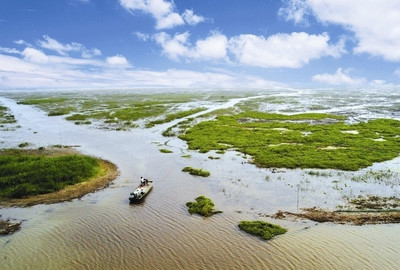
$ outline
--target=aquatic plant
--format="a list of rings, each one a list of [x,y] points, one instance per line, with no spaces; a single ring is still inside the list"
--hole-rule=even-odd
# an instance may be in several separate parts
[[[20,148],[24,148],[30,145],[30,143],[28,142],[23,142],[19,144],[18,147]]]
[[[0,124],[9,124],[16,123],[16,120],[14,116],[8,108],[4,106],[0,106]]]
[[[399,138],[400,121],[388,119],[378,119],[352,125],[344,123],[344,117],[327,114],[297,114],[293,115],[271,114],[251,111],[232,115],[219,116],[215,120],[201,122],[189,129],[179,137],[187,142],[189,149],[198,150],[201,154],[213,150],[224,151],[232,149],[251,156],[254,163],[260,167],[297,168],[311,168],[349,170],[357,170],[371,165],[375,162],[380,162],[397,157],[400,150],[400,136]]]
[[[277,225],[262,221],[241,221],[238,226],[240,229],[250,234],[258,236],[263,239],[267,240],[271,239],[277,235],[283,234],[287,232],[287,229]]]
[[[221,211],[215,211],[214,207],[214,203],[208,198],[203,195],[201,195],[195,199],[195,202],[187,202],[186,205],[190,214],[198,214],[203,216],[208,217],[214,214],[221,213],[223,212]]]
[[[174,152],[168,149],[163,148],[158,150],[162,153],[172,153]]]
[[[99,161],[92,157],[77,155],[49,156],[45,156],[38,153],[20,152],[23,150],[7,150],[1,152],[0,159],[0,197],[7,198],[21,198],[27,196],[54,192],[63,188],[68,185],[70,185],[87,180],[98,172],[99,168]]]
[[[199,176],[206,177],[210,176],[210,172],[206,171],[202,169],[198,169],[190,167],[186,167],[181,170],[184,172],[189,172],[189,174]]]

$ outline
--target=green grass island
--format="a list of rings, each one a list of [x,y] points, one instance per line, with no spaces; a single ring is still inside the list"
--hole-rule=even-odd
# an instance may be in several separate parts
[[[74,150],[67,148],[55,148],[47,149],[42,148],[38,149],[5,149],[1,150],[0,161],[0,204],[8,206],[27,206],[42,203],[54,203],[78,198],[86,194],[102,188],[117,177],[118,173],[117,167],[113,164],[107,161],[81,154]]]
[[[280,226],[263,221],[241,221],[238,226],[239,228],[240,229],[252,235],[258,236],[259,237],[264,240],[269,240],[276,236],[281,234],[285,234],[287,231],[287,229]]]
[[[186,205],[190,214],[197,214],[206,217],[208,217],[218,213],[222,213],[222,211],[216,211],[214,207],[215,206],[211,199],[207,198],[203,194],[195,199],[195,202],[187,202]]]

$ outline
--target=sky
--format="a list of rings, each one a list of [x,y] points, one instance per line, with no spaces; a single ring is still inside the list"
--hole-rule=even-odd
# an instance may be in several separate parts
[[[0,89],[98,89],[155,88],[232,89],[329,88],[358,89],[381,88],[400,88],[400,0],[176,0],[0,0]]]

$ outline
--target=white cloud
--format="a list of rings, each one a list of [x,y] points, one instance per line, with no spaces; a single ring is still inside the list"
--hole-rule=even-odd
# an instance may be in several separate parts
[[[311,60],[318,59],[325,56],[338,57],[345,53],[344,46],[344,40],[340,40],[337,44],[329,44],[329,36],[325,33],[318,35],[312,35],[305,33],[278,34],[267,37],[252,35],[243,35],[235,36],[229,39],[224,35],[218,32],[212,32],[209,36],[204,39],[199,39],[193,45],[189,39],[190,35],[188,32],[182,33],[178,33],[172,36],[165,32],[161,32],[153,35],[153,39],[162,47],[162,53],[172,60],[178,61],[182,60],[189,61],[221,61],[227,63],[237,63],[243,65],[267,68],[299,68],[309,63]],[[229,56],[233,57],[231,60]]]
[[[183,19],[190,25],[195,25],[197,24],[205,21],[205,18],[203,16],[195,15],[193,11],[194,10],[185,10],[185,11],[182,15]]]
[[[119,0],[121,6],[131,12],[136,11],[140,11],[151,15],[156,21],[156,29],[168,29],[177,26],[185,24],[185,20],[188,24],[193,25],[204,21],[203,16],[195,15],[192,10],[187,10],[181,15],[175,11],[175,7],[172,1],[162,0]]]
[[[117,67],[128,67],[129,65],[129,63],[125,57],[121,55],[115,55],[117,56],[107,57],[106,62],[112,66]]]
[[[30,62],[44,64],[49,62],[49,58],[42,52],[36,49],[27,47],[23,50],[22,55],[24,58],[26,60]]]
[[[188,55],[189,48],[187,46],[189,34],[190,33],[186,32],[181,34],[177,34],[176,33],[174,37],[172,37],[168,34],[164,32],[154,34],[154,38],[157,44],[158,43],[162,48],[162,52],[169,58],[174,60],[178,60],[182,57]]]
[[[20,50],[19,52],[18,50],[14,48],[10,48],[0,47],[0,52],[6,53],[9,54],[20,54]]]
[[[308,25],[307,16],[310,12],[308,7],[306,1],[302,0],[286,0],[283,7],[279,9],[278,14],[282,17],[287,21],[294,21],[296,25],[297,24],[302,25]]]
[[[21,50],[7,48],[0,51],[0,89],[19,88],[32,88],[108,88],[145,87],[202,88],[235,88],[246,87],[269,88],[282,87],[280,83],[268,81],[258,77],[241,74],[229,73],[225,71],[200,72],[178,69],[171,69],[164,71],[158,71],[134,70],[124,56],[120,55],[93,58],[73,57],[56,54],[48,54],[38,48],[28,46]],[[207,46],[216,46],[226,41],[224,36],[214,32],[214,34],[198,43],[188,51],[194,58],[198,57],[217,58],[224,56],[226,46],[221,46],[221,50],[217,49],[213,52],[208,51]],[[189,34],[180,34],[170,39],[185,46]],[[22,42],[18,45],[25,45],[28,43]]]
[[[150,39],[150,35],[145,33],[139,32],[135,32],[133,33],[139,40],[144,41],[148,41]]]
[[[234,55],[239,63],[241,64],[266,68],[278,68],[282,67],[291,68],[299,68],[309,63],[310,60],[317,59],[326,56],[339,57],[345,52],[343,40],[334,45],[329,44],[330,37],[325,33],[318,35],[311,35],[303,32],[297,33],[296,32],[289,34],[278,34],[267,37],[251,35],[250,34],[237,36],[230,39],[229,44],[229,49]]]
[[[82,57],[86,58],[90,58],[92,57],[101,55],[101,51],[100,50],[95,48],[90,50],[89,50],[83,45],[79,43],[75,42],[74,42],[67,44],[63,44],[52,38],[46,35],[43,36],[44,40],[41,40],[37,43],[39,43],[40,47],[50,50],[56,51],[58,53],[63,56],[67,56],[69,52],[76,52],[80,53]]]
[[[349,75],[348,72],[342,70],[342,68],[338,68],[336,72],[337,73],[331,74],[326,73],[314,75],[312,78],[313,81],[330,84],[331,85],[360,85],[366,82],[367,81],[363,78],[354,78]]]
[[[202,61],[209,60],[227,60],[227,48],[228,42],[227,37],[217,32],[213,33],[205,39],[196,41],[195,45],[191,45],[189,41],[189,33],[187,32],[180,34],[176,34],[173,37],[166,33],[162,32],[154,35],[155,40],[162,48],[163,54],[164,54],[171,59],[176,60],[184,59],[188,61],[193,60],[198,60]]]
[[[396,0],[386,0],[382,1],[370,0],[354,0],[350,1],[346,0],[302,0],[290,0],[291,5],[295,7],[291,9],[292,13],[298,12],[299,16],[303,15],[307,15],[307,8],[311,11],[320,22],[340,25],[353,32],[358,42],[353,52],[357,54],[366,53],[374,56],[378,56],[390,61],[400,61],[400,1]],[[287,18],[296,21],[302,20],[295,17],[288,15]],[[297,5],[298,9],[295,8],[298,2],[303,2],[299,5]]]

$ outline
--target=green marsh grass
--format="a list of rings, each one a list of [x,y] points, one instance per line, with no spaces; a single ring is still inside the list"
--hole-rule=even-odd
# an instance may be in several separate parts
[[[277,225],[262,221],[241,221],[238,226],[240,229],[250,234],[258,236],[262,239],[265,240],[269,240],[276,236],[281,234],[285,234],[287,231],[287,229]]]
[[[122,130],[138,127],[138,122],[145,127],[151,127],[155,125],[168,122],[205,110],[203,107],[195,108],[181,111],[179,106],[191,102],[201,100],[216,100],[227,99],[218,94],[202,94],[172,93],[164,94],[160,93],[152,94],[124,93],[101,93],[97,94],[89,93],[57,93],[57,95],[47,94],[30,94],[22,96],[14,95],[13,98],[18,100],[18,104],[23,104],[37,106],[48,113],[49,116],[65,115],[66,119],[70,121],[90,121],[98,127],[106,126],[107,129]],[[125,124],[130,121],[130,125]]]
[[[214,203],[208,198],[202,195],[195,199],[195,202],[187,202],[186,205],[190,214],[198,214],[202,216],[208,217],[214,215],[212,214],[222,213],[222,211],[215,211],[214,207]]]
[[[49,193],[60,190],[66,186],[85,181],[98,173],[99,167],[99,161],[92,157],[77,155],[51,156],[46,156],[39,154],[30,154],[20,150],[2,150],[0,157],[0,197],[5,198],[20,198],[28,196]]]
[[[205,153],[212,150],[223,151],[234,149],[242,153],[250,155],[254,163],[260,167],[299,168],[335,169],[353,171],[370,166],[375,162],[380,162],[392,159],[398,156],[400,152],[400,121],[388,119],[377,119],[352,125],[344,123],[345,117],[328,114],[313,113],[289,115],[264,113],[251,111],[232,115],[219,116],[214,120],[201,122],[189,129],[179,137],[187,142],[189,149]]]
[[[202,169],[198,169],[190,167],[186,167],[182,169],[183,172],[187,172],[192,175],[206,177],[210,176],[210,172],[206,171]]]

